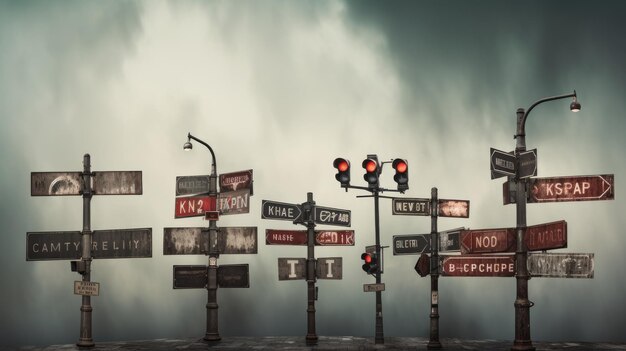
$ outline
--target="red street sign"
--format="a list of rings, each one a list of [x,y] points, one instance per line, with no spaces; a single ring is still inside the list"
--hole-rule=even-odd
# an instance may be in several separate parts
[[[454,217],[469,218],[469,214],[470,204],[469,200],[454,200],[438,199],[438,216],[443,217]]]
[[[266,245],[307,245],[307,232],[304,230],[284,230],[266,229]]]
[[[530,178],[530,187],[531,191],[528,200],[529,203],[596,200],[610,200],[614,199],[614,175],[608,175],[574,176],[568,177]]]
[[[204,196],[182,197],[177,197],[175,201],[175,218],[180,218],[196,216],[204,216],[207,211],[216,211],[216,198],[205,195]]]
[[[532,226],[527,227],[525,237],[526,244],[529,251],[535,251],[553,249],[563,248],[567,247],[567,223],[564,221],[559,221]]]
[[[513,255],[503,256],[484,256],[480,255],[470,256],[440,256],[441,264],[441,272],[442,276],[471,276],[510,277],[515,275],[515,261]]]
[[[321,231],[315,231],[316,237],[315,245],[324,246],[354,246],[355,240],[355,235],[354,230],[330,231]]]
[[[516,246],[515,228],[500,228],[498,229],[463,230],[460,235],[461,249],[461,254],[484,253],[515,252]]]
[[[221,174],[219,177],[220,188],[220,192],[224,192],[248,189],[250,190],[250,195],[253,195],[253,171],[251,168],[250,170]]]

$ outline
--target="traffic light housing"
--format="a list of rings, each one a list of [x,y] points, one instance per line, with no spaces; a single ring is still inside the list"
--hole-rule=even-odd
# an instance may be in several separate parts
[[[71,271],[73,272],[77,272],[82,275],[85,275],[86,273],[86,262],[82,260],[78,261],[70,261]]]
[[[362,166],[365,170],[364,179],[368,184],[368,189],[375,189],[379,187],[379,177],[381,168],[375,155],[368,155],[368,158],[363,161]]]
[[[397,184],[397,189],[402,193],[408,189],[408,164],[406,160],[397,158],[392,162],[392,166],[396,172],[394,176],[394,180]]]
[[[365,262],[363,263],[362,268],[366,273],[371,274],[376,274],[378,271],[378,257],[376,253],[372,253],[366,252],[361,255],[361,259]]]
[[[335,176],[336,180],[340,182],[342,187],[346,187],[347,188],[350,184],[350,162],[343,158],[336,158],[333,163],[333,165],[338,171]]]

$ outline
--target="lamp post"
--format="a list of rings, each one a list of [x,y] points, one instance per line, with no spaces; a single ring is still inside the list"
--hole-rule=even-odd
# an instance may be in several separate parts
[[[515,255],[516,269],[516,299],[514,303],[515,309],[515,338],[512,350],[535,350],[530,337],[530,308],[534,304],[528,300],[528,281],[530,278],[527,266],[527,249],[524,238],[527,224],[526,217],[527,182],[526,178],[520,179],[518,172],[514,180],[516,184],[516,233],[517,247]],[[526,151],[525,132],[525,124],[528,116],[534,107],[542,103],[555,100],[567,98],[574,98],[570,105],[570,110],[574,112],[579,112],[581,106],[577,99],[576,90],[573,93],[540,99],[534,103],[526,111],[522,108],[517,109],[516,113],[517,117],[517,132],[515,136],[516,142],[515,156],[518,163],[519,163],[519,154]],[[516,168],[519,173],[519,164]]]
[[[209,238],[208,243],[209,247],[207,251],[209,258],[207,288],[208,295],[206,308],[207,310],[207,321],[206,332],[204,340],[209,341],[217,341],[221,340],[218,330],[218,315],[217,292],[217,268],[218,270],[217,260],[219,257],[219,253],[217,245],[217,234],[218,228],[215,220],[209,220],[208,234]],[[194,147],[191,143],[192,139],[200,143],[208,148],[211,154],[212,160],[211,169],[211,173],[209,177],[209,197],[217,197],[217,181],[216,160],[214,151],[207,143],[199,139],[188,133],[188,140],[184,145],[183,149],[188,152]]]

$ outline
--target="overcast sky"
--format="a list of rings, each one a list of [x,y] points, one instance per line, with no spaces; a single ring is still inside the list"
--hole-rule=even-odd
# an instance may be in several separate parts
[[[352,184],[364,185],[360,163],[371,152],[384,161],[399,157],[409,160],[409,197],[429,197],[433,186],[442,198],[471,200],[470,219],[440,218],[439,229],[515,227],[515,206],[502,204],[502,179],[490,180],[489,149],[514,150],[515,112],[544,97],[577,91],[583,110],[575,115],[568,110],[570,99],[546,103],[533,110],[526,125],[528,149],[537,148],[539,177],[615,174],[616,200],[528,205],[528,225],[567,220],[569,247],[558,252],[595,253],[595,279],[530,279],[532,340],[626,341],[622,326],[626,324],[624,235],[626,203],[619,190],[626,184],[624,100],[626,49],[623,1],[565,1],[488,1],[387,2],[374,1],[55,1],[0,1],[0,166],[2,254],[0,258],[0,340],[3,345],[43,345],[78,341],[81,297],[73,294],[73,280],[80,280],[67,261],[26,262],[26,232],[82,230],[81,197],[30,197],[30,173],[41,171],[82,171],[83,154],[90,153],[93,171],[142,170],[144,191],[142,196],[94,196],[91,208],[92,230],[152,227],[153,258],[96,260],[91,279],[100,283],[100,296],[92,298],[94,341],[195,337],[204,336],[206,290],[172,290],[172,265],[207,263],[206,256],[163,256],[163,227],[206,226],[202,218],[174,219],[175,176],[209,174],[210,153],[198,143],[189,154],[181,150],[188,131],[211,145],[217,156],[218,173],[254,169],[254,191],[249,214],[220,217],[219,226],[258,226],[260,246],[256,255],[223,255],[219,264],[250,263],[250,289],[219,289],[219,331],[222,336],[306,335],[306,282],[277,280],[278,257],[306,257],[305,247],[267,246],[263,241],[265,229],[301,229],[286,221],[261,220],[261,199],[302,204],[310,191],[319,205],[350,209],[357,242],[353,247],[315,248],[316,257],[343,256],[343,281],[318,281],[317,335],[374,336],[374,293],[364,293],[361,285],[375,281],[360,269],[364,246],[374,244],[373,200],[357,198],[361,191],[344,192],[334,178],[333,159],[339,155],[352,160]],[[514,339],[515,278],[444,278],[440,280],[440,337]],[[430,279],[419,277],[413,269],[418,256],[394,256],[386,252],[383,303],[385,336],[428,336]],[[392,216],[390,200],[381,200],[381,244],[391,245],[392,235],[429,233],[428,217]],[[381,180],[384,187],[394,187],[391,170],[385,167]]]

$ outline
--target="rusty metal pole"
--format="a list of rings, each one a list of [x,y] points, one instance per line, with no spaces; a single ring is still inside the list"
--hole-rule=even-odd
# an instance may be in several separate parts
[[[376,188],[374,192],[373,192],[375,204],[375,233],[376,255],[379,261],[376,274],[376,284],[382,284],[382,261],[380,239],[379,203],[379,188]],[[375,334],[375,344],[384,344],[383,320],[382,307],[382,291],[376,291],[376,311]]]
[[[308,302],[307,307],[307,326],[306,345],[317,345],[318,339],[316,332],[315,311],[316,289],[315,285],[316,281],[316,262],[314,254],[315,240],[315,223],[313,217],[313,207],[315,203],[313,199],[313,195],[310,191],[307,195],[307,203],[305,203],[303,207],[305,208],[304,214],[306,219],[307,233],[307,264],[306,268],[307,290],[307,298]]]
[[[526,218],[526,179],[520,179],[517,174],[515,178],[516,186],[516,233],[517,247],[515,255],[516,283],[516,299],[514,303],[515,309],[515,338],[512,350],[536,350],[532,343],[530,333],[530,308],[532,304],[528,298],[528,281],[530,278],[527,267],[527,249],[524,237],[527,223]],[[526,151],[525,134],[525,130],[524,126],[527,115],[522,107],[517,110],[517,124],[516,145],[515,154],[517,163],[518,157],[520,153]],[[516,172],[520,169],[516,163]]]
[[[430,263],[431,271],[431,301],[430,324],[430,338],[426,348],[431,349],[441,349],[442,347],[439,338],[439,322],[438,299],[439,255],[439,238],[437,225],[438,213],[438,189],[434,186],[431,190],[431,265]]]
[[[83,177],[83,188],[82,192],[83,200],[83,227],[81,239],[82,251],[82,256],[81,260],[85,268],[85,272],[82,276],[83,282],[90,282],[91,263],[92,259],[91,255],[92,237],[92,233],[90,229],[90,203],[92,196],[90,155],[85,153],[83,162],[84,166],[82,177]],[[95,345],[92,337],[92,315],[91,296],[87,295],[83,295],[80,309],[81,313],[80,326],[80,338],[76,345],[80,347],[92,347]]]
[[[217,277],[218,266],[217,261],[219,257],[218,238],[218,228],[215,220],[210,220],[208,229],[209,239],[209,249],[207,291],[207,327],[204,340],[209,341],[217,341],[221,340],[218,329],[218,315],[217,292],[218,288]],[[210,178],[209,176],[209,196],[213,197],[217,197],[217,174],[214,157]]]

